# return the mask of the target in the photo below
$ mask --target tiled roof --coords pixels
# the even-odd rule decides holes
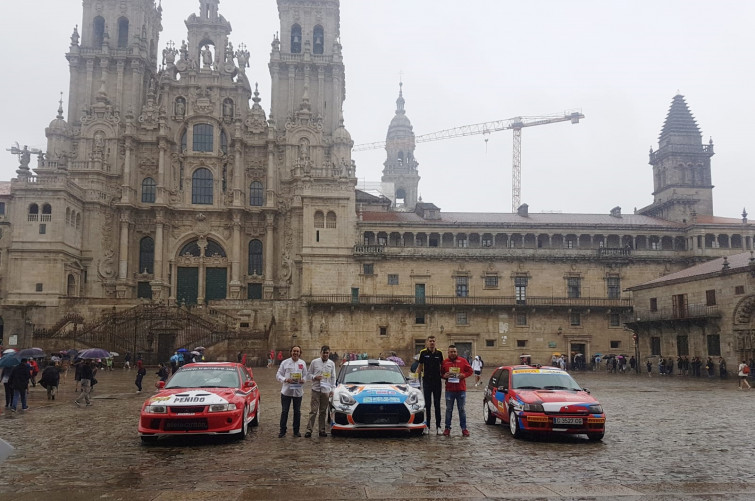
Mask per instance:
[[[442,212],[439,220],[426,220],[414,213],[404,212],[364,212],[361,219],[366,222],[386,222],[412,224],[425,224],[439,226],[454,224],[466,224],[470,225],[483,224],[487,225],[494,224],[528,226],[548,225],[571,226],[583,226],[587,225],[668,228],[668,227],[685,228],[685,224],[668,221],[641,215],[630,214],[617,217],[605,214],[531,213],[526,217],[513,213],[479,213],[457,212]]]
[[[723,268],[725,258],[728,263],[730,272],[748,268],[754,253],[748,252],[741,253],[711,260],[674,273],[669,274],[661,277],[630,288],[628,290],[643,288],[654,285],[659,285],[667,282],[690,279],[720,272]]]

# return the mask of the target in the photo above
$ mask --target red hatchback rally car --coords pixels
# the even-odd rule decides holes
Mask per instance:
[[[493,373],[485,390],[483,405],[483,416],[486,424],[493,425],[499,418],[507,425],[513,438],[519,438],[528,433],[586,434],[590,440],[597,441],[604,437],[606,419],[601,404],[575,381],[566,371],[553,367],[542,367],[520,365],[498,367]]]
[[[221,435],[237,434],[238,438],[242,439],[246,436],[249,426],[258,426],[259,402],[259,391],[250,368],[238,363],[192,363],[184,365],[165,383],[159,382],[159,392],[147,399],[142,408],[138,427],[138,431],[142,441],[147,443],[156,441],[159,436],[204,434]]]

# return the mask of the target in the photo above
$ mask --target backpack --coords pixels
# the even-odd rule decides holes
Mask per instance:
[[[747,375],[748,374],[750,373],[750,367],[747,365],[745,365],[742,372]]]

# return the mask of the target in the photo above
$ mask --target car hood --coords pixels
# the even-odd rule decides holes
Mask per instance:
[[[369,384],[365,385],[347,384],[340,384],[336,390],[348,392],[358,403],[403,403],[412,391],[416,391],[407,384],[402,385],[380,384]]]
[[[234,397],[236,393],[235,389],[222,388],[212,389],[208,388],[196,389],[167,389],[161,391],[147,400],[147,404],[163,404],[173,406],[185,406],[208,405],[229,403]]]
[[[582,390],[577,392],[560,390],[518,390],[517,395],[522,402],[529,403],[542,403],[546,412],[586,412],[582,409],[590,405],[598,403],[597,399]]]

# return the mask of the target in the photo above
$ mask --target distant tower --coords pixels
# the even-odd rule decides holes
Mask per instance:
[[[655,151],[651,149],[649,162],[653,167],[654,189],[654,203],[638,212],[642,214],[674,221],[692,221],[692,215],[713,215],[713,209],[711,171],[711,158],[714,152],[712,139],[708,144],[703,144],[700,130],[682,95],[676,95],[673,99],[659,138],[659,149]]]
[[[122,112],[131,108],[138,116],[146,92],[157,71],[157,49],[159,33],[162,29],[161,22],[162,9],[152,0],[135,0],[116,2],[104,2],[97,0],[83,0],[83,16],[80,36],[78,26],[74,29],[67,58],[70,66],[70,81],[68,117],[72,125],[78,124],[80,117],[87,111],[88,106],[97,102],[105,103]]]
[[[389,126],[386,141],[387,158],[384,164],[383,175],[381,179],[383,183],[393,183],[394,189],[394,203],[396,208],[400,210],[413,211],[418,201],[418,185],[420,178],[417,171],[418,163],[414,157],[415,143],[415,135],[410,121],[406,115],[404,107],[405,103],[402,90],[403,83],[400,83],[400,90],[395,114]]]

